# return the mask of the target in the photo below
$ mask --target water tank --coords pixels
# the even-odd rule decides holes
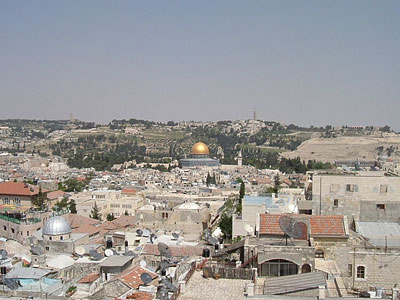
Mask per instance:
[[[203,256],[205,258],[211,257],[210,256],[210,250],[208,248],[204,248],[203,251],[202,257]]]
[[[381,287],[376,287],[376,297],[379,298],[383,298],[384,296],[384,289]]]

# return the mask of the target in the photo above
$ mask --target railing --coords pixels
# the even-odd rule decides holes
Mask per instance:
[[[25,220],[23,220],[11,217],[1,214],[0,215],[0,219],[1,219],[17,224],[34,224],[42,221],[41,220],[40,218],[29,218]]]

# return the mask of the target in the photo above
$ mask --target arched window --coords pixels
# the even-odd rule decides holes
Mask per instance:
[[[365,277],[365,267],[363,266],[357,266],[357,278],[362,279],[366,278]]]
[[[324,251],[321,249],[317,249],[315,253],[315,257],[318,258],[324,258]]]
[[[308,264],[304,264],[301,268],[301,273],[310,273],[311,271],[311,266]]]
[[[282,276],[298,274],[298,265],[290,261],[282,259],[273,259],[275,260],[270,260],[265,262],[261,264],[261,276]]]

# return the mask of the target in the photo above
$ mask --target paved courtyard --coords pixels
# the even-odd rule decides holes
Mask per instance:
[[[206,279],[202,277],[202,271],[196,271],[193,275],[188,284],[186,285],[185,290],[178,298],[178,300],[222,300],[243,299],[247,299],[244,295],[245,284],[252,281],[246,280],[222,279],[216,280],[212,278],[208,278]]]

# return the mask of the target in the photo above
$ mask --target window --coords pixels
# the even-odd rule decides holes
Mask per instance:
[[[49,251],[49,247],[45,247],[46,251]]]
[[[380,185],[380,194],[384,194],[388,192],[388,185]]]
[[[60,240],[63,240],[63,236],[60,236]]]
[[[358,186],[354,184],[347,184],[346,187],[346,192],[357,192],[358,190]]]
[[[293,275],[298,273],[298,265],[290,261],[285,260],[281,259],[273,259],[275,260],[270,260],[261,264],[261,276],[280,276]]]
[[[331,184],[330,189],[331,192],[335,192],[339,191],[339,186],[340,188],[339,184]]]
[[[10,204],[10,201],[8,197],[4,197],[3,200],[3,204],[6,205]]]
[[[11,228],[11,232],[14,233],[15,233],[15,232],[14,228]]]
[[[324,251],[321,249],[317,249],[315,253],[315,257],[318,258],[324,258]]]
[[[357,278],[360,279],[365,279],[365,267],[363,266],[358,266],[357,269]]]
[[[352,276],[353,271],[352,268],[353,267],[352,264],[348,264],[348,275],[351,276]]]
[[[301,268],[301,273],[310,273],[311,271],[311,266],[308,264],[304,264]]]
[[[376,204],[376,208],[379,209],[380,209],[384,210],[385,208],[385,204]]]
[[[21,200],[17,197],[15,197],[13,203],[14,201],[14,205],[19,206],[21,205]]]
[[[52,238],[53,237],[49,236],[49,240],[52,240]]]
[[[339,206],[338,203],[339,205],[339,200],[338,199],[334,199],[334,204],[333,205],[334,207],[338,207]]]
[[[7,227],[5,226],[3,226],[3,230],[6,231],[7,229]]]

